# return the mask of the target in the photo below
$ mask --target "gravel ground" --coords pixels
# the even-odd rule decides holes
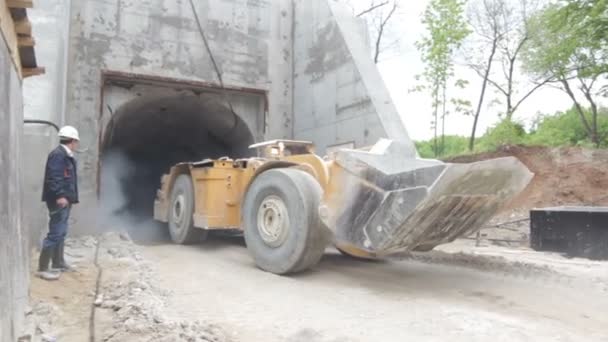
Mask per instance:
[[[33,341],[74,342],[90,341],[92,335],[96,341],[118,342],[135,341],[160,341],[223,342],[230,341],[220,327],[193,319],[171,319],[164,314],[171,299],[171,293],[159,287],[158,275],[152,264],[143,258],[138,248],[126,234],[108,233],[99,238],[87,237],[69,240],[66,245],[68,259],[76,266],[76,272],[64,273],[59,281],[50,283],[34,278],[32,285],[32,298],[33,306],[29,313],[29,329]]]
[[[282,277],[260,271],[254,265],[240,238],[213,239],[197,246],[179,246],[163,242],[136,246],[125,234],[107,234],[98,239],[89,237],[72,240],[66,248],[70,261],[77,263],[77,272],[63,274],[61,281],[50,283],[32,278],[32,307],[28,314],[33,341],[53,340],[64,342],[89,341],[91,308],[96,301],[94,324],[96,341],[243,341],[333,342],[352,341],[401,341],[415,339],[427,341],[580,341],[608,341],[608,284],[608,263],[581,259],[567,259],[555,254],[539,253],[523,248],[509,248],[490,245],[475,248],[474,241],[459,241],[432,252],[402,255],[390,261],[360,262],[329,250],[321,263],[313,270],[296,276]],[[97,295],[95,291],[99,269],[94,265],[96,247],[99,240],[98,264],[102,271]]]

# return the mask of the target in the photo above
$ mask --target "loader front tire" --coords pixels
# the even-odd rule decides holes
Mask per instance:
[[[295,169],[274,169],[265,172],[258,176],[253,182],[245,195],[242,212],[244,233],[246,244],[258,267],[266,271],[278,274],[294,273],[308,269],[318,263],[331,239],[331,234],[323,225],[318,215],[318,208],[322,193],[321,187],[315,178],[303,171]]]
[[[181,174],[176,178],[171,191],[171,201],[168,216],[168,221],[169,231],[172,241],[178,244],[191,244],[199,242],[205,238],[207,231],[196,228],[193,224],[194,202],[194,190],[192,181],[190,175],[186,174]]]

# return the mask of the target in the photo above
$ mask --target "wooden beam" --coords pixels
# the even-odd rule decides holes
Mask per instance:
[[[29,36],[18,36],[18,46],[21,47],[32,47],[35,45],[35,41],[33,37]]]
[[[34,7],[33,0],[6,0],[7,6],[10,8],[32,8]]]
[[[4,4],[0,4],[0,28],[1,34],[8,48],[11,58],[16,69],[21,77],[21,64],[18,45],[17,40],[17,35],[15,31],[14,22],[8,7]]]
[[[38,67],[34,68],[24,68],[22,71],[23,78],[25,78],[33,76],[40,75],[45,73],[45,68],[43,67]]]
[[[31,36],[32,32],[32,26],[27,17],[23,19],[16,22],[15,23],[15,30],[17,34],[25,35],[27,36]]]

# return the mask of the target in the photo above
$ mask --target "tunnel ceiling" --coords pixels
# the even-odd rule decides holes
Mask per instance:
[[[161,176],[177,163],[227,156],[235,158],[248,156],[252,153],[247,147],[254,142],[252,134],[242,119],[222,104],[222,99],[219,95],[181,96],[169,97],[147,97],[143,96],[120,107],[108,125],[104,138],[101,160],[101,203],[111,212],[144,219],[152,217],[153,203],[160,184]]]
[[[253,137],[247,126],[241,118],[224,105],[220,95],[205,94],[198,96],[178,96],[159,98],[142,97],[130,102],[123,106],[115,113],[114,118],[108,125],[104,139],[104,149],[111,148],[119,148],[130,153],[146,153],[152,151],[151,146],[155,146],[159,149],[199,149],[203,146],[218,144],[237,149],[233,153],[240,154],[244,153],[243,149],[253,142]]]

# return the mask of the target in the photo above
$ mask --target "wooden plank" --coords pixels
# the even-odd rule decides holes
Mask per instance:
[[[12,58],[13,62],[18,72],[21,77],[21,63],[19,54],[19,50],[17,40],[17,35],[15,31],[14,23],[8,7],[4,4],[0,4],[0,28],[1,34],[7,46]]]
[[[22,71],[23,78],[25,78],[33,76],[40,75],[45,73],[45,68],[43,67],[38,67],[34,68],[24,68]]]
[[[16,33],[22,35],[31,36],[32,32],[32,26],[27,17],[23,19],[16,22],[15,23],[15,29]]]
[[[10,8],[33,8],[34,4],[33,5],[33,0],[6,0],[7,6]]]
[[[18,36],[18,46],[21,47],[32,47],[35,45],[35,41],[33,37],[29,36]]]

